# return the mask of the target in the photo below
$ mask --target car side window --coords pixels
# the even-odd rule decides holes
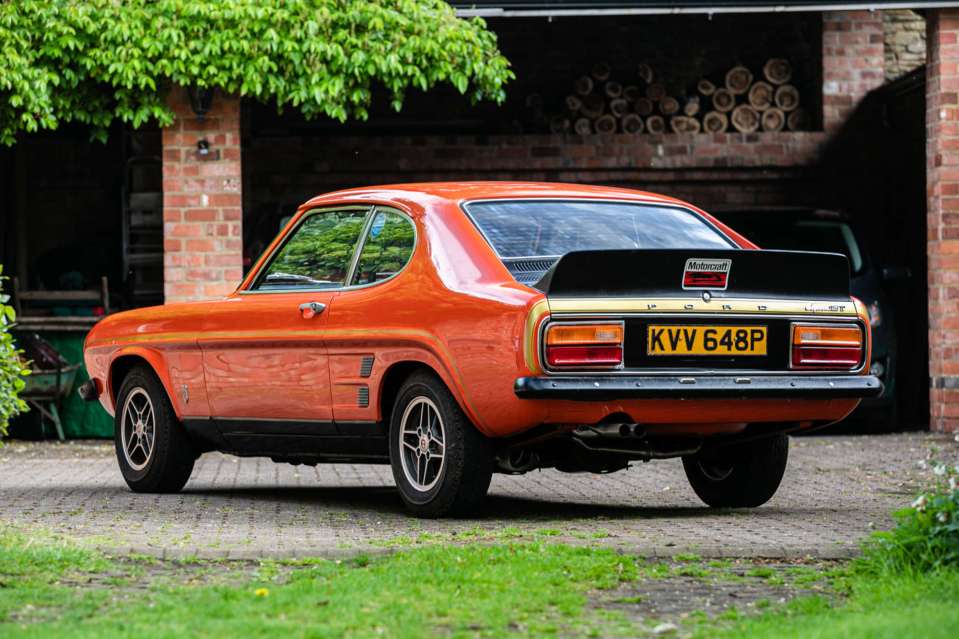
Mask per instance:
[[[405,216],[395,212],[378,210],[372,220],[360,254],[352,284],[356,285],[369,284],[389,278],[401,270],[409,260],[414,248],[415,234],[412,221]]]
[[[286,291],[302,289],[337,288],[344,286],[355,248],[364,227],[368,210],[346,210],[314,213],[308,216],[298,227],[259,276],[252,289],[259,291]]]

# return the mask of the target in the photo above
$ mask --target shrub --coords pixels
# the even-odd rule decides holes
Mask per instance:
[[[14,309],[7,304],[9,296],[4,294],[2,284],[6,278],[2,276],[2,265],[0,265],[0,437],[5,436],[9,419],[18,414],[27,410],[27,404],[17,396],[24,386],[24,381],[23,377],[29,373],[21,358],[21,353],[16,347],[9,330],[15,320]]]
[[[941,461],[931,462],[921,461],[919,466],[930,471],[931,477],[928,489],[918,496],[910,506],[893,514],[897,524],[893,531],[875,533],[865,546],[864,565],[875,569],[902,572],[923,572],[945,568],[959,568],[959,464],[951,465]]]

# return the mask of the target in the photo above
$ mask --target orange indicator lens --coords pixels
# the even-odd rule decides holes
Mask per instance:
[[[547,329],[546,342],[549,346],[560,345],[622,344],[623,340],[623,326],[619,324],[554,324]]]
[[[863,339],[862,330],[857,326],[846,327],[805,325],[795,325],[793,335],[793,345],[802,346],[862,347]]]

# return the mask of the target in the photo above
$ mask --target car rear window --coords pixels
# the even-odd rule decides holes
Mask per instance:
[[[613,202],[581,201],[506,201],[471,203],[465,208],[501,258],[542,257],[559,257],[571,251],[613,249],[729,248],[735,245],[702,218],[690,210],[677,207]]]

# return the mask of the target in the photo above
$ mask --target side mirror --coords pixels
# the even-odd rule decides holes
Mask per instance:
[[[902,282],[908,280],[912,277],[912,271],[907,267],[895,266],[882,267],[881,274],[883,281],[888,282]]]

